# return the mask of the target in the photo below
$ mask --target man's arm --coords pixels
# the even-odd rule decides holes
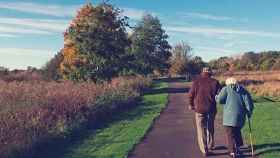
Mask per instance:
[[[195,80],[192,84],[191,88],[188,94],[189,98],[189,108],[190,110],[194,110],[195,108],[194,103],[194,99],[196,95],[196,83]]]
[[[216,86],[216,95],[220,94],[219,93],[223,87],[222,86],[219,82],[220,81],[217,81]]]

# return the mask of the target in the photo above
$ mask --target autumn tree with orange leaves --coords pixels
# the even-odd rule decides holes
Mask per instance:
[[[186,74],[187,70],[188,64],[191,60],[193,55],[192,55],[191,51],[192,49],[189,44],[185,42],[182,42],[175,45],[172,51],[172,57],[170,63],[171,67],[169,69],[169,74],[172,76],[181,75]]]
[[[64,37],[63,60],[60,65],[60,71],[64,79],[77,80],[92,80],[94,81],[109,80],[113,77],[117,76],[123,70],[126,65],[126,49],[129,45],[129,41],[127,37],[126,28],[124,27],[128,26],[126,17],[122,17],[120,9],[116,8],[109,4],[104,3],[94,6],[89,3],[82,7],[78,12],[76,17],[72,21],[69,27],[65,32]]]

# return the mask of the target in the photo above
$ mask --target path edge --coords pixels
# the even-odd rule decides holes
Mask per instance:
[[[139,142],[133,145],[133,146],[129,152],[128,150],[128,153],[126,157],[124,158],[130,158],[128,157],[132,156],[133,151],[135,151],[137,145],[141,144],[145,138],[147,138],[148,135],[153,129],[157,120],[159,119],[162,114],[167,108],[169,106],[170,100],[170,95],[168,91],[167,94],[168,92],[167,101],[164,107],[160,112],[158,116],[153,119],[151,124],[149,128],[147,130],[142,138],[140,138]],[[169,82],[167,88],[170,88],[170,84]]]

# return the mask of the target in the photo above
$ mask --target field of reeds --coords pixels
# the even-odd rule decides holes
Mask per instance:
[[[128,108],[135,105],[134,103],[140,95],[143,90],[151,84],[151,80],[140,77],[132,77],[128,78],[120,78],[114,79],[109,83],[97,84],[90,82],[75,83],[69,81],[57,82],[35,81],[12,82],[0,81],[0,153],[1,157],[16,157],[32,152],[33,148],[38,145],[54,139],[66,137],[72,132],[76,130],[80,130],[88,126],[94,126],[103,122],[101,121],[117,112]]]
[[[221,74],[215,77],[220,81],[224,81],[229,77],[234,77],[238,80],[240,84],[244,85],[250,92],[258,96],[266,96],[275,97],[280,96],[280,71],[251,71],[253,72],[248,71],[245,71],[241,72],[237,72],[225,74]]]

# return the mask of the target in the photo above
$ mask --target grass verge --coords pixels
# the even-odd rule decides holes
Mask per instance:
[[[133,109],[126,112],[121,113],[113,117],[113,121],[94,131],[88,131],[91,133],[81,140],[74,142],[65,152],[62,157],[67,158],[124,158],[129,152],[143,137],[152,124],[154,119],[159,116],[160,113],[167,103],[167,98],[168,94],[164,93],[154,94],[153,93],[144,95],[140,105]],[[153,89],[154,90],[162,89],[167,87],[167,83],[159,82],[154,84]]]
[[[276,101],[272,98],[262,97],[254,97],[255,104],[255,108],[252,120],[253,141],[256,152],[255,152],[258,157],[265,158],[273,158],[280,157],[280,133],[279,135],[280,127],[279,115],[280,111],[280,102]],[[243,130],[244,136],[249,145],[249,131],[248,124],[246,124]]]
[[[255,151],[255,155],[260,158],[276,158],[280,157],[280,133],[279,135],[280,127],[279,115],[280,111],[280,102],[278,98],[266,97],[253,97],[254,101],[255,108],[253,114],[252,120],[252,124],[253,142]],[[250,144],[250,140],[249,131],[248,121],[247,121],[243,129],[242,128],[243,137],[247,144]],[[221,105],[218,105],[219,117],[222,117],[222,111],[223,109]]]

